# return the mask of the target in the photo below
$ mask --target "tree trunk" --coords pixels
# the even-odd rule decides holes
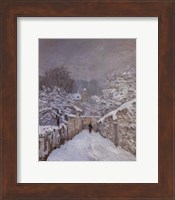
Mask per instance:
[[[118,131],[118,127],[117,123],[114,123],[114,143],[117,147],[119,144]]]

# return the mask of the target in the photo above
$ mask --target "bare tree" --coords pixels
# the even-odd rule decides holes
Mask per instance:
[[[46,74],[44,76],[40,76],[39,79],[39,88],[42,89],[42,86],[45,85],[47,87],[53,88],[55,86],[63,89],[67,92],[72,92],[72,91],[74,84],[74,80],[70,78],[70,73],[66,68],[65,66],[59,66],[49,70],[48,71],[44,73]]]

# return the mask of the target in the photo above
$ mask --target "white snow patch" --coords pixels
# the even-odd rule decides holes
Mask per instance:
[[[99,133],[95,133],[95,132],[90,133],[86,130],[84,130],[74,137],[72,140],[68,141],[58,149],[52,151],[47,160],[50,161],[130,161],[128,160],[134,161],[136,160],[135,156],[128,152],[124,150],[120,147],[116,147],[111,141],[107,139],[102,137]]]
[[[81,112],[82,112],[82,109],[81,109],[75,105],[72,104],[72,106],[76,111]]]
[[[123,104],[118,108],[117,109],[110,112],[101,118],[98,122],[102,122],[103,123],[106,118],[110,116],[112,116],[113,120],[117,120],[117,115],[116,115],[118,111],[121,111],[126,108],[127,109],[131,112],[132,104],[136,102],[136,99],[133,99]]]
[[[74,118],[76,118],[76,115],[72,114],[67,114],[67,116]]]
[[[58,130],[58,126],[53,126],[47,125],[49,126],[39,126],[39,135],[46,135],[44,134],[49,133],[53,132],[54,128],[56,130]]]

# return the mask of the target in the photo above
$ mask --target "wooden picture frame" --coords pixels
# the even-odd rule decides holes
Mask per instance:
[[[174,105],[174,59],[175,51],[174,38],[175,34],[174,30],[175,4],[174,0],[140,1],[77,1],[66,1],[46,0],[42,1],[36,0],[32,1],[28,0],[23,1],[17,0],[13,1],[9,0],[5,0],[1,2],[1,41],[2,45],[1,52],[1,90],[1,128],[0,126],[1,134],[0,138],[1,144],[1,152],[0,156],[1,162],[1,196],[3,200],[22,199],[114,199],[165,199],[172,200],[175,198],[174,183],[174,174],[175,168],[174,159],[175,155],[174,146]],[[158,118],[159,122],[158,127],[159,131],[158,146],[159,159],[158,164],[159,178],[157,184],[150,183],[146,184],[131,184],[127,183],[123,184],[87,184],[29,184],[17,183],[17,17],[56,17],[62,17],[152,17],[158,17],[159,35],[159,58],[158,62],[159,66],[158,95]]]

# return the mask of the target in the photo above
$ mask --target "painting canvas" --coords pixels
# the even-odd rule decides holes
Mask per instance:
[[[39,39],[39,92],[38,96],[39,104],[39,140],[39,161],[136,161],[136,39]]]

